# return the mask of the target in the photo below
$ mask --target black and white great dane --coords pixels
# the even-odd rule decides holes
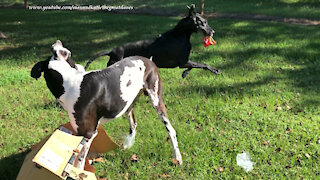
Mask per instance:
[[[83,169],[88,151],[94,138],[97,134],[96,127],[100,124],[125,114],[129,117],[130,133],[128,136],[128,141],[124,143],[124,148],[128,148],[132,146],[135,138],[137,124],[134,118],[134,102],[139,96],[143,92],[149,96],[154,107],[157,113],[166,127],[172,144],[174,159],[180,164],[182,164],[182,158],[179,150],[176,136],[176,132],[169,121],[164,103],[162,99],[162,90],[160,77],[156,65],[149,59],[143,57],[135,56],[129,57],[122,60],[105,69],[85,72],[82,66],[74,63],[71,57],[71,52],[63,46],[59,39],[52,47],[53,56],[45,61],[41,61],[34,65],[31,71],[31,76],[36,79],[40,78],[43,71],[47,86],[53,95],[58,99],[60,103],[68,113],[72,127],[79,136],[84,136],[87,140],[75,163],[76,167]]]

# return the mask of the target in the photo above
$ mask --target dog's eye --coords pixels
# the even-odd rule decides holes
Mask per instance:
[[[196,21],[198,25],[203,26],[204,24],[204,22],[199,18],[197,18]]]
[[[203,26],[203,24],[204,26],[203,21],[199,20],[198,22],[198,26],[199,25]]]

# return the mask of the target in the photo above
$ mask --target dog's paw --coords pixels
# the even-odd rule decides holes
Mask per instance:
[[[179,151],[177,152],[176,153],[173,160],[171,161],[176,165],[182,165],[182,157]]]
[[[134,145],[135,141],[135,135],[131,134],[127,135],[125,138],[124,136],[124,140],[123,149],[128,149],[132,147]]]
[[[221,70],[219,69],[212,69],[211,72],[215,74],[221,74]]]
[[[173,161],[172,162],[175,166],[182,165],[182,160],[179,160],[175,158],[171,160]]]

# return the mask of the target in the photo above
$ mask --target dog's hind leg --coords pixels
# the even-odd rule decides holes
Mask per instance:
[[[155,108],[158,114],[165,126],[167,130],[169,137],[170,137],[173,150],[173,154],[174,160],[176,160],[181,166],[182,162],[182,158],[178,145],[176,132],[174,128],[172,126],[169,120],[167,115],[165,106],[161,98],[159,101],[158,107],[157,105]]]
[[[125,137],[124,144],[124,149],[128,149],[132,147],[135,141],[136,129],[137,124],[134,117],[134,109],[132,108],[129,110],[128,110],[126,114],[129,120],[129,135]]]
[[[168,118],[164,102],[163,102],[161,90],[161,84],[159,76],[157,76],[157,80],[152,83],[148,83],[148,88],[147,86],[146,90],[157,113],[166,127],[169,137],[170,137],[173,150],[173,153],[174,159],[177,163],[181,165],[182,163],[182,158],[178,145],[176,132],[174,128],[172,126]]]
[[[220,70],[209,66],[210,65],[204,64],[203,64],[191,61],[186,62],[188,63],[178,66],[181,68],[189,68],[182,73],[182,77],[184,78],[188,75],[189,71],[191,71],[192,68],[201,68],[207,70],[208,70],[213,73],[216,74],[220,74],[221,72]]]

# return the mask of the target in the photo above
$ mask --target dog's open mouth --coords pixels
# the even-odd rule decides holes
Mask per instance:
[[[206,36],[208,37],[203,37],[202,40],[204,44],[204,48],[205,47],[212,45],[215,45],[216,43],[216,41],[211,37],[213,36]]]

